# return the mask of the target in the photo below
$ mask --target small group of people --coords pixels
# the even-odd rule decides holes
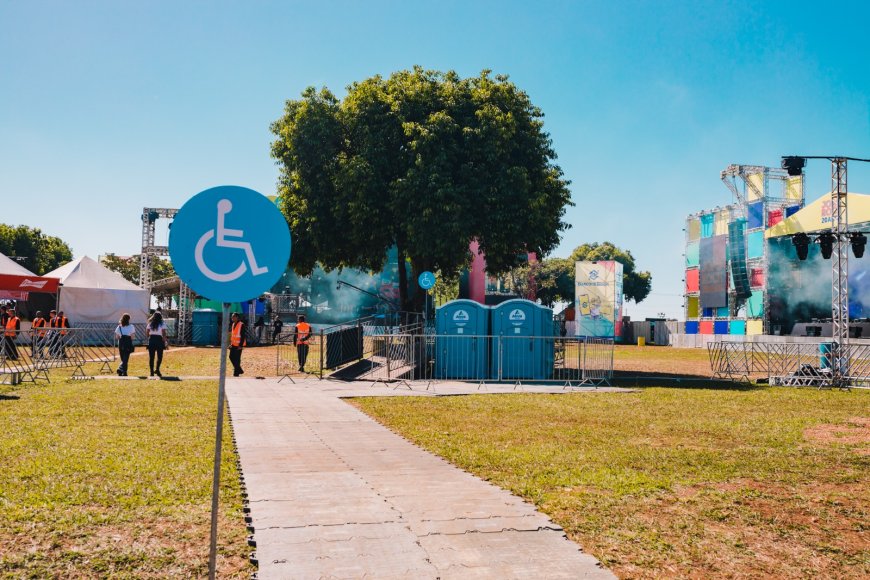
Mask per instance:
[[[162,377],[161,370],[164,350],[169,349],[169,343],[166,325],[162,317],[162,313],[158,310],[153,313],[146,324],[145,333],[148,339],[147,346],[149,361],[150,376]],[[131,322],[131,316],[124,312],[115,330],[115,336],[118,341],[118,349],[121,362],[117,371],[118,376],[128,376],[130,354],[135,351],[134,339],[136,334],[135,327]]]
[[[247,328],[239,313],[232,313],[229,329],[230,337],[229,352],[228,356],[233,368],[233,376],[238,377],[245,373],[241,365],[242,350],[247,346]],[[312,334],[312,327],[307,323],[304,315],[299,315],[293,336],[293,342],[296,347],[299,364],[299,371],[304,372],[310,346],[309,345]],[[283,323],[280,319],[276,317],[272,340],[275,343],[281,330]],[[259,340],[261,340],[262,329],[266,324],[259,324],[263,320],[261,316],[255,324]]]
[[[65,317],[63,311],[51,310],[49,318],[44,318],[41,311],[37,311],[32,321],[31,354],[33,358],[45,358],[46,356],[54,358],[66,358],[64,338],[70,326],[69,320]],[[18,316],[14,305],[3,305],[0,309],[0,326],[3,330],[2,354],[9,360],[18,360],[19,356],[17,345],[18,336],[21,332],[21,320]]]

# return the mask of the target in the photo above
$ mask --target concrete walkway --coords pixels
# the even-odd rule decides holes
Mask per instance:
[[[457,578],[611,578],[615,577],[566,538],[562,529],[526,502],[457,468],[408,442],[341,400],[349,396],[435,396],[424,384],[413,388],[308,380],[291,383],[285,380],[228,379],[227,388],[228,401],[253,521],[260,578]],[[512,386],[489,385],[479,391],[474,384],[436,385],[439,395],[475,392],[514,392]],[[563,392],[561,387],[524,387],[523,392]]]

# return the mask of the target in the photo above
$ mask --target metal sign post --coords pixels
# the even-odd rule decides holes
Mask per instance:
[[[189,200],[178,212],[170,229],[169,252],[175,269],[182,281],[199,294],[222,302],[221,354],[213,474],[209,566],[209,578],[213,580],[216,575],[217,529],[227,352],[229,339],[230,303],[253,299],[272,287],[283,274],[289,261],[291,245],[290,233],[285,218],[274,204],[264,196],[250,189],[234,186],[221,186],[201,192]]]
[[[224,408],[227,352],[228,348],[228,329],[227,322],[230,316],[230,304],[225,302],[222,306],[221,337],[221,347],[217,417],[216,436],[214,456],[212,495],[209,564],[209,578],[213,580],[215,576],[216,566],[216,553],[220,475],[220,471],[222,451],[222,439]]]

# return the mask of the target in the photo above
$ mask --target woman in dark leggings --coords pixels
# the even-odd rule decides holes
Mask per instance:
[[[164,349],[168,347],[168,342],[166,326],[162,318],[162,314],[158,311],[151,316],[146,327],[146,332],[148,336],[148,347],[150,375],[161,377],[160,367],[162,363]],[[155,365],[155,354],[156,356],[156,368]]]

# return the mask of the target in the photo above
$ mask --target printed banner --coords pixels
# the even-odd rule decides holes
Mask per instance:
[[[609,337],[617,338],[622,336],[623,287],[623,267],[621,263],[613,261],[577,261],[575,273],[575,290],[576,336]]]

